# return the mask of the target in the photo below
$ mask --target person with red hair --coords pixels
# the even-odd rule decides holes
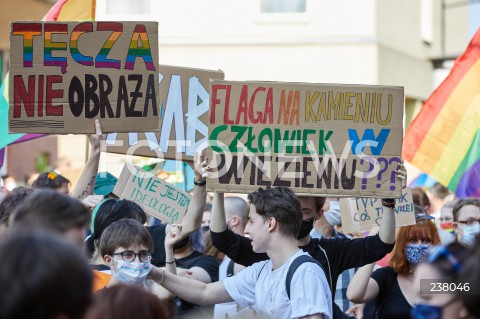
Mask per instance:
[[[373,302],[375,309],[373,312],[373,318],[408,318],[416,297],[415,291],[413,287],[413,275],[417,265],[432,245],[437,245],[441,243],[436,226],[432,221],[433,218],[427,215],[416,215],[416,224],[407,226],[400,227],[397,233],[395,246],[392,251],[388,267],[381,268],[372,273],[374,263],[359,268],[348,287],[347,294],[348,299],[355,303],[364,303]],[[368,303],[365,311],[364,318],[368,318],[369,309],[373,303]]]

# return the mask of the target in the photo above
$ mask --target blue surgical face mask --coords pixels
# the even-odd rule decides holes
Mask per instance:
[[[411,318],[416,319],[441,319],[442,317],[442,307],[429,305],[425,304],[416,304],[411,311]]]
[[[116,261],[117,265],[112,272],[115,278],[119,281],[125,284],[130,285],[140,285],[145,283],[146,278],[152,268],[152,264],[149,262],[142,262],[138,263],[134,262],[126,262],[122,260],[118,260],[114,259]]]
[[[408,244],[406,247],[405,253],[407,261],[412,265],[415,265],[419,263],[424,255],[426,254],[431,246],[430,245],[414,244]]]
[[[480,234],[480,223],[477,222],[476,224],[472,225],[464,225],[463,228],[463,234],[459,239],[462,243],[468,246],[473,246],[475,241],[475,237],[479,232]]]

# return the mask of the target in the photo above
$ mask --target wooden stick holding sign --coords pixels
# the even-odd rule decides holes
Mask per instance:
[[[116,185],[113,191],[114,194],[121,198],[133,201],[140,205],[147,213],[169,224],[177,223],[181,223],[189,205],[191,200],[190,194],[181,190],[150,173],[132,165],[126,164],[123,169]]]
[[[342,198],[340,201],[340,206],[342,226],[345,233],[352,233],[366,231],[370,230],[374,226],[380,226],[383,213],[383,207],[381,203],[381,199],[375,198]],[[395,219],[397,227],[415,224],[414,206],[411,189],[407,188],[402,190],[402,196],[398,199],[396,199],[396,206],[394,210],[395,214]]]

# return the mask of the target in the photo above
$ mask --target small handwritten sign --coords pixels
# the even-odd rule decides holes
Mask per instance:
[[[382,221],[383,211],[383,207],[381,203],[381,199],[375,198],[342,198],[340,201],[340,205],[342,224],[343,230],[347,233],[366,231],[370,230],[374,226],[380,226]],[[414,206],[411,189],[407,188],[402,190],[402,196],[398,199],[396,199],[395,215],[396,225],[397,227],[415,224]]]
[[[123,169],[116,185],[113,191],[114,194],[121,198],[133,201],[140,205],[147,213],[169,224],[181,222],[186,212],[191,200],[191,196],[185,192],[150,173],[132,165],[126,164]]]

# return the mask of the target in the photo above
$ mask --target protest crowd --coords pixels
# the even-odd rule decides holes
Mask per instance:
[[[428,293],[426,278],[458,285],[468,284],[472,290],[479,284],[480,232],[480,202],[479,198],[447,199],[448,191],[437,184],[428,194],[420,187],[412,189],[415,222],[396,228],[395,211],[398,199],[380,198],[383,211],[381,226],[368,231],[344,233],[338,197],[297,196],[289,187],[259,188],[247,195],[216,193],[209,197],[206,186],[211,169],[209,160],[200,154],[195,159],[194,189],[184,218],[178,223],[167,224],[152,217],[136,202],[116,196],[113,191],[119,180],[110,173],[98,172],[99,148],[102,131],[96,120],[96,134],[89,136],[92,151],[78,184],[70,191],[70,181],[54,171],[39,175],[32,185],[6,190],[0,206],[0,255],[6,257],[0,271],[0,318],[357,318],[479,318],[478,294],[468,294],[453,290],[442,294]],[[401,163],[394,173],[405,188],[407,172]],[[443,194],[444,202],[433,208],[434,192]]]
[[[10,70],[8,137],[18,134],[87,134],[89,154],[78,180],[72,183],[60,169],[47,169],[22,183],[4,175],[0,195],[0,319],[225,319],[229,318],[390,319],[403,318],[434,319],[480,319],[480,195],[478,145],[463,144],[465,152],[435,157],[423,144],[436,139],[427,132],[412,129],[404,135],[404,87],[395,86],[241,81],[225,81],[223,72],[159,65],[157,23],[88,21],[52,22],[12,21],[11,26],[11,53]],[[132,147],[145,157],[160,159],[159,166],[174,159],[193,170],[181,187],[166,179],[163,172],[128,162]],[[433,161],[438,174],[448,175],[449,184],[437,182],[432,187],[408,186],[405,159],[411,164]],[[125,156],[125,165],[119,176],[100,165],[101,154],[111,152]],[[444,168],[455,161],[455,173]],[[429,117],[430,123],[449,116]],[[480,56],[480,44],[471,48]],[[68,42],[61,42],[59,35],[68,36]],[[443,107],[433,96],[431,104]],[[65,51],[62,57],[51,52]]]

